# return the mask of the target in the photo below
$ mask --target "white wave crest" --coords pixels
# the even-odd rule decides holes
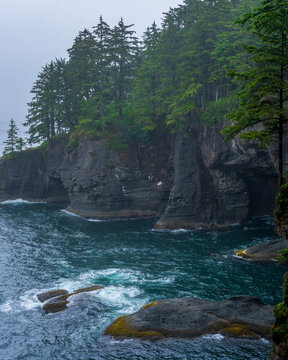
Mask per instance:
[[[269,344],[270,342],[270,341],[264,338],[260,338],[260,341],[266,344]]]
[[[43,202],[41,201],[35,202],[24,200],[20,198],[12,200],[8,200],[0,202],[0,204],[11,204],[15,205],[20,204],[44,204],[47,202]]]
[[[108,286],[101,289],[94,294],[97,298],[101,300],[103,303],[118,309],[121,310],[121,313],[126,314],[132,313],[136,311],[141,307],[148,303],[150,299],[146,298],[139,297],[142,293],[142,291],[136,287]]]
[[[95,219],[87,218],[84,217],[75,213],[69,211],[64,209],[61,209],[63,210],[59,210],[66,215],[68,215],[74,217],[80,218],[87,221],[92,222],[105,222],[106,220]]]
[[[10,312],[12,309],[12,301],[10,300],[5,303],[1,305],[0,306],[0,311],[3,312]]]
[[[67,215],[80,218],[84,219],[86,219],[81,216],[72,212],[62,209],[59,211],[63,213],[66,215]]]
[[[152,232],[158,232],[171,233],[175,234],[191,232],[191,230],[187,229],[179,228],[181,229],[173,229],[175,230],[167,229],[152,229]],[[202,228],[198,228],[194,230],[197,230],[198,229],[198,230]]]
[[[20,296],[20,306],[26,310],[31,310],[36,308],[40,306],[40,303],[37,298],[37,294],[38,294],[42,291],[38,292],[40,291],[33,289],[28,291],[22,296]]]
[[[223,340],[224,338],[225,337],[221,334],[213,334],[211,335],[206,335],[201,338],[206,339],[219,340]]]

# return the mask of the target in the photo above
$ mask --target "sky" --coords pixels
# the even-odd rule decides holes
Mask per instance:
[[[148,0],[142,1],[126,0],[10,0],[0,0],[0,128],[0,153],[3,149],[3,142],[6,138],[10,119],[14,119],[20,129],[21,136],[25,130],[21,125],[25,120],[27,112],[27,103],[31,98],[30,91],[35,80],[42,67],[55,58],[67,57],[66,49],[70,48],[77,33],[85,28],[89,29],[97,24],[100,16],[112,27],[123,17],[125,24],[135,24],[135,30],[139,38],[146,29],[155,20],[157,24],[161,24],[162,13],[168,11],[170,7],[174,7],[182,3],[182,0]]]

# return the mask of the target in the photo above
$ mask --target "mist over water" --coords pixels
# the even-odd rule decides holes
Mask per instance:
[[[245,294],[258,297],[265,303],[273,305],[281,301],[283,268],[272,263],[255,263],[235,257],[232,252],[238,249],[276,238],[273,221],[268,217],[254,220],[244,225],[232,226],[224,230],[205,230],[160,232],[152,230],[155,221],[149,220],[92,222],[70,214],[48,204],[33,204],[17,201],[0,204],[0,315],[1,319],[0,342],[0,359],[101,359],[110,360],[153,359],[157,360],[228,359],[267,359],[271,344],[264,340],[243,340],[224,338],[220,335],[207,336],[190,340],[168,340],[157,342],[132,340],[118,341],[102,335],[105,329],[116,317],[137,311],[141,306],[157,299],[192,296],[205,299],[221,299],[236,295]],[[41,292],[56,289],[66,289],[70,291],[92,285],[104,285],[102,290],[77,295],[71,298],[68,309],[62,312],[45,315],[36,297]]]

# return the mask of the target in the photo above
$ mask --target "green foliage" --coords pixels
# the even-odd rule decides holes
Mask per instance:
[[[23,137],[22,139],[21,137],[17,139],[16,142],[16,147],[15,145],[16,151],[22,152],[26,143],[23,139]]]
[[[67,145],[67,148],[70,149],[74,149],[78,147],[79,141],[79,135],[75,132],[74,132],[69,135],[69,141]]]
[[[12,155],[17,151],[22,151],[24,144],[23,140],[20,138],[18,138],[18,128],[14,120],[12,119],[11,119],[9,124],[9,128],[7,132],[7,139],[8,140],[4,141],[5,146],[4,151],[4,155]]]
[[[33,149],[38,149],[45,150],[49,148],[50,147],[50,143],[47,139],[46,141],[43,141],[40,145]]]
[[[283,143],[284,125],[287,121],[287,115],[285,111],[288,99],[288,84],[286,80],[286,76],[288,69],[288,2],[283,0],[262,0],[259,7],[245,15],[240,22],[249,31],[256,37],[257,41],[254,45],[245,45],[244,49],[247,55],[249,55],[252,62],[244,71],[234,72],[234,76],[241,83],[241,89],[238,94],[239,98],[239,105],[237,109],[230,114],[231,125],[225,128],[222,132],[228,140],[229,139],[240,133],[240,137],[257,142],[262,145],[268,145],[275,140],[278,145],[279,167],[279,183],[283,184]]]
[[[39,74],[37,79],[31,91],[33,95],[32,101],[28,105],[28,112],[27,119],[24,125],[30,128],[28,131],[30,135],[29,140],[29,144],[36,144],[44,141],[49,140],[53,137],[66,131],[66,124],[63,122],[66,116],[63,98],[64,85],[62,81],[66,64],[64,59],[57,60],[56,60],[45,66]]]
[[[280,188],[278,194],[276,198],[276,208],[274,212],[274,215],[278,224],[288,224],[288,178],[285,183]]]
[[[238,98],[234,95],[229,96],[231,97],[224,97],[217,101],[212,101],[208,103],[206,107],[199,115],[199,121],[207,125],[211,125],[216,123],[223,122],[223,120],[227,114],[228,113],[235,109],[238,103]]]
[[[281,254],[278,256],[277,257],[278,264],[287,264],[288,262],[288,248],[285,249],[279,252]]]
[[[278,194],[276,198],[276,207],[274,212],[274,216],[276,220],[276,221],[279,226],[288,225],[288,178],[285,183],[281,186],[280,186]],[[279,264],[288,262],[288,248],[287,248],[282,251],[280,251],[280,253],[278,257],[277,258]]]
[[[111,138],[107,144],[107,147],[112,150],[116,151],[118,153],[125,153],[127,152],[129,147],[127,143],[124,139],[118,136],[113,136],[115,137]]]
[[[29,127],[30,143],[35,144],[51,139],[59,134],[72,133],[80,137],[94,138],[103,137],[116,144],[116,148],[122,148],[131,143],[147,143],[154,133],[181,130],[185,132],[188,125],[200,116],[200,121],[208,124],[223,118],[225,111],[230,109],[233,104],[229,102],[237,86],[227,74],[228,69],[235,71],[243,70],[247,64],[247,55],[241,48],[241,41],[253,46],[253,37],[239,31],[241,26],[234,22],[248,10],[258,4],[258,0],[244,0],[238,1],[184,0],[183,4],[165,13],[161,28],[154,23],[145,31],[141,47],[132,26],[125,24],[122,18],[113,29],[100,17],[99,23],[91,30],[85,29],[79,32],[68,52],[69,57],[66,62],[62,59],[53,61],[42,69],[32,89],[33,99],[28,105],[29,109],[25,125]]]
[[[272,329],[272,333],[273,341],[277,344],[284,342],[288,342],[288,308],[283,302],[277,305],[276,305],[274,309],[275,321]]]

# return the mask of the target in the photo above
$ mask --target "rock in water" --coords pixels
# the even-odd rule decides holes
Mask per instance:
[[[69,294],[67,290],[55,290],[44,293],[37,295],[37,297],[40,302],[44,302],[43,306],[42,307],[46,314],[51,313],[55,313],[66,309],[69,302],[68,299],[70,297],[77,294],[98,290],[103,288],[103,286],[90,286],[92,287],[88,287],[75,290],[74,292],[70,293]]]
[[[66,290],[61,289],[59,290],[54,290],[43,293],[37,295],[37,299],[41,302],[44,302],[52,298],[57,297],[59,296],[68,294],[68,291]]]
[[[56,297],[55,297],[51,299],[44,303],[44,304],[42,307],[45,313],[47,314],[51,313],[55,313],[66,309],[67,308],[67,304],[69,303],[67,299],[74,294],[68,294]]]
[[[203,300],[192,298],[180,298],[156,301],[141,308],[141,310],[133,314],[116,319],[105,331],[105,335],[109,335],[118,338],[160,339],[166,337],[191,338],[208,334],[222,333],[224,335],[236,337],[253,338],[262,337],[271,338],[271,328],[274,320],[272,307],[263,304],[259,299],[248,296],[236,296],[229,299],[218,301]]]
[[[275,260],[276,257],[279,256],[279,252],[285,249],[288,245],[288,241],[286,240],[278,239],[280,240],[276,240],[256,245],[246,249],[240,250],[236,252],[236,255],[244,258],[253,260],[258,261],[270,261]]]

